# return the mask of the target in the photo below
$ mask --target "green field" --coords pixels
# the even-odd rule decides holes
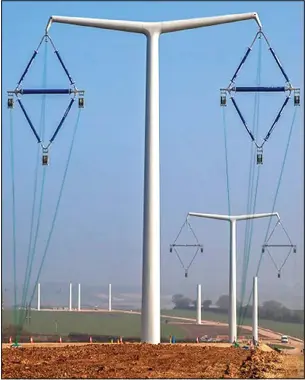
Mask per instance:
[[[70,333],[74,333],[94,335],[109,335],[129,337],[140,337],[141,327],[141,322],[140,315],[132,314],[114,313],[116,312],[107,313],[89,312],[83,313],[64,311],[37,311],[33,310],[31,313],[31,323],[25,322],[24,329],[34,334],[57,334],[62,336],[66,336]],[[304,338],[304,325],[300,324],[278,322],[267,320],[259,320],[260,326],[271,330],[302,339]],[[177,325],[161,323],[161,334],[163,338],[167,338],[172,335],[179,339],[185,338],[185,331]],[[192,310],[162,310],[162,315],[178,316],[183,317],[196,318],[196,311]],[[227,315],[223,314],[219,314],[212,311],[202,311],[202,319],[217,321],[222,322],[227,322]],[[13,310],[4,310],[2,313],[2,326],[6,326],[13,323]],[[245,325],[251,325],[251,319],[246,318],[244,322]],[[164,317],[161,321],[164,321]]]
[[[291,346],[276,344],[269,344],[269,347],[273,348],[273,349],[288,350],[294,349],[296,347]]]
[[[269,320],[259,319],[259,325],[264,328],[272,330],[283,334],[292,336],[296,337],[300,339],[304,339],[304,324],[291,323],[274,321]],[[228,317],[226,314],[222,314],[216,313],[212,311],[202,311],[202,319],[223,322],[228,322]],[[162,314],[174,316],[179,316],[183,317],[196,318],[196,310],[163,310]],[[245,318],[244,323],[242,324],[251,326],[253,321],[249,318]]]
[[[62,336],[66,336],[70,333],[88,334],[95,335],[110,335],[128,337],[140,337],[141,327],[140,315],[132,314],[125,314],[112,312],[108,313],[89,312],[83,313],[64,311],[37,311],[33,310],[31,313],[31,323],[25,322],[24,329],[34,334],[57,334]],[[172,335],[179,339],[185,338],[185,332],[179,326],[173,325],[169,325],[161,323],[161,337],[166,338]],[[13,310],[4,310],[2,313],[2,327],[13,324]]]

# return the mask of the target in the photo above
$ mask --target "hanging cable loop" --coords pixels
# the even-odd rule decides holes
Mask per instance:
[[[199,252],[203,253],[203,245],[199,243],[199,241],[196,234],[191,225],[187,217],[185,221],[182,225],[179,231],[177,236],[172,244],[170,244],[170,249],[169,247],[170,253],[174,251],[181,265],[185,272],[185,276],[187,279],[188,275],[188,272]],[[195,254],[194,255],[188,265],[185,264],[182,259],[180,255],[178,249],[181,248],[196,248]],[[178,240],[182,232],[186,226],[191,233],[195,241],[196,242],[191,244],[189,243],[185,244],[181,243],[177,243]]]
[[[78,90],[73,79],[72,78],[58,51],[55,46],[53,41],[50,36],[46,33],[42,38],[37,48],[34,52],[23,73],[18,82],[17,87],[13,90],[8,91],[8,108],[13,108],[14,104],[14,97],[15,97],[37,141],[42,146],[42,165],[48,165],[48,149],[54,141],[63,125],[68,115],[77,96],[78,96],[78,108],[84,108],[84,90]],[[48,144],[44,144],[41,137],[37,131],[27,112],[23,103],[20,98],[26,95],[71,95],[70,101],[58,125],[49,140]],[[50,41],[55,54],[61,65],[61,66],[70,82],[70,88],[44,88],[40,89],[34,88],[23,88],[22,84],[34,60],[38,53],[43,41],[47,42]]]
[[[289,100],[292,92],[294,92],[294,105],[296,106],[300,105],[300,89],[293,87],[288,76],[285,71],[279,59],[275,53],[263,31],[260,29],[256,34],[251,44],[247,49],[245,54],[234,73],[227,88],[220,88],[220,106],[227,106],[226,97],[228,94],[240,119],[250,138],[259,151],[257,154],[257,164],[262,164],[263,160],[262,149],[264,145],[269,139],[279,121],[283,111]],[[235,95],[238,93],[262,93],[260,92],[269,93],[285,93],[286,97],[282,106],[261,143],[258,143],[240,110],[235,99]],[[235,82],[242,67],[244,65],[252,50],[253,46],[257,39],[261,39],[263,37],[273,58],[281,72],[285,80],[285,86],[236,86]]]
[[[278,220],[270,234],[263,245],[262,246],[262,254],[264,254],[266,250],[273,263],[278,272],[278,278],[280,278],[280,276],[281,272],[292,252],[295,253],[297,252],[297,245],[293,244],[291,239],[287,231],[280,220]],[[284,260],[281,266],[278,266],[272,255],[270,249],[273,248],[289,248],[288,254],[286,255]],[[289,243],[287,244],[279,244],[269,243],[277,227],[280,226],[284,232],[284,233],[287,238]]]

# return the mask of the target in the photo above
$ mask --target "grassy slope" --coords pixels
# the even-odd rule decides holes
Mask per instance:
[[[50,312],[48,311],[31,311],[31,324],[25,323],[23,328],[31,333],[52,334],[56,334],[56,320],[58,334],[64,336],[70,333],[80,333],[96,335],[107,335],[136,337],[140,337],[141,326],[140,315],[135,315],[115,313],[82,313],[63,311]],[[174,335],[178,338],[185,338],[185,332],[179,326],[173,325],[168,325],[161,323],[161,333],[162,337],[166,338],[170,335]],[[13,312],[5,309],[2,313],[2,325],[12,324],[13,318]]]
[[[262,327],[265,328],[288,335],[294,336],[301,339],[304,339],[304,326],[305,325],[301,324],[282,322],[260,319],[258,324]],[[202,319],[208,320],[212,320],[222,322],[228,322],[228,316],[225,314],[219,314],[212,311],[202,311]],[[195,318],[196,316],[196,311],[192,310],[163,310],[161,314],[168,315]],[[250,318],[245,318],[244,323],[242,324],[251,326],[252,322]]]

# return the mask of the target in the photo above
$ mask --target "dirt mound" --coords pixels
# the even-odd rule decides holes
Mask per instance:
[[[266,352],[258,351],[252,352],[239,348],[228,348],[210,347],[202,345],[162,344],[158,345],[138,344],[89,344],[80,346],[44,347],[16,348],[3,348],[2,353],[2,378],[225,378],[259,378],[270,377],[271,373],[276,372],[279,376],[282,359],[281,355],[273,352]]]

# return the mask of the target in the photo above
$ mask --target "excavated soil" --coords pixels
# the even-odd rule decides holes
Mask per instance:
[[[284,356],[274,352],[251,351],[240,348],[223,348],[200,345],[166,344],[155,345],[140,344],[90,344],[81,346],[42,347],[18,348],[2,348],[2,378],[246,378],[262,378],[287,377],[283,358]]]

